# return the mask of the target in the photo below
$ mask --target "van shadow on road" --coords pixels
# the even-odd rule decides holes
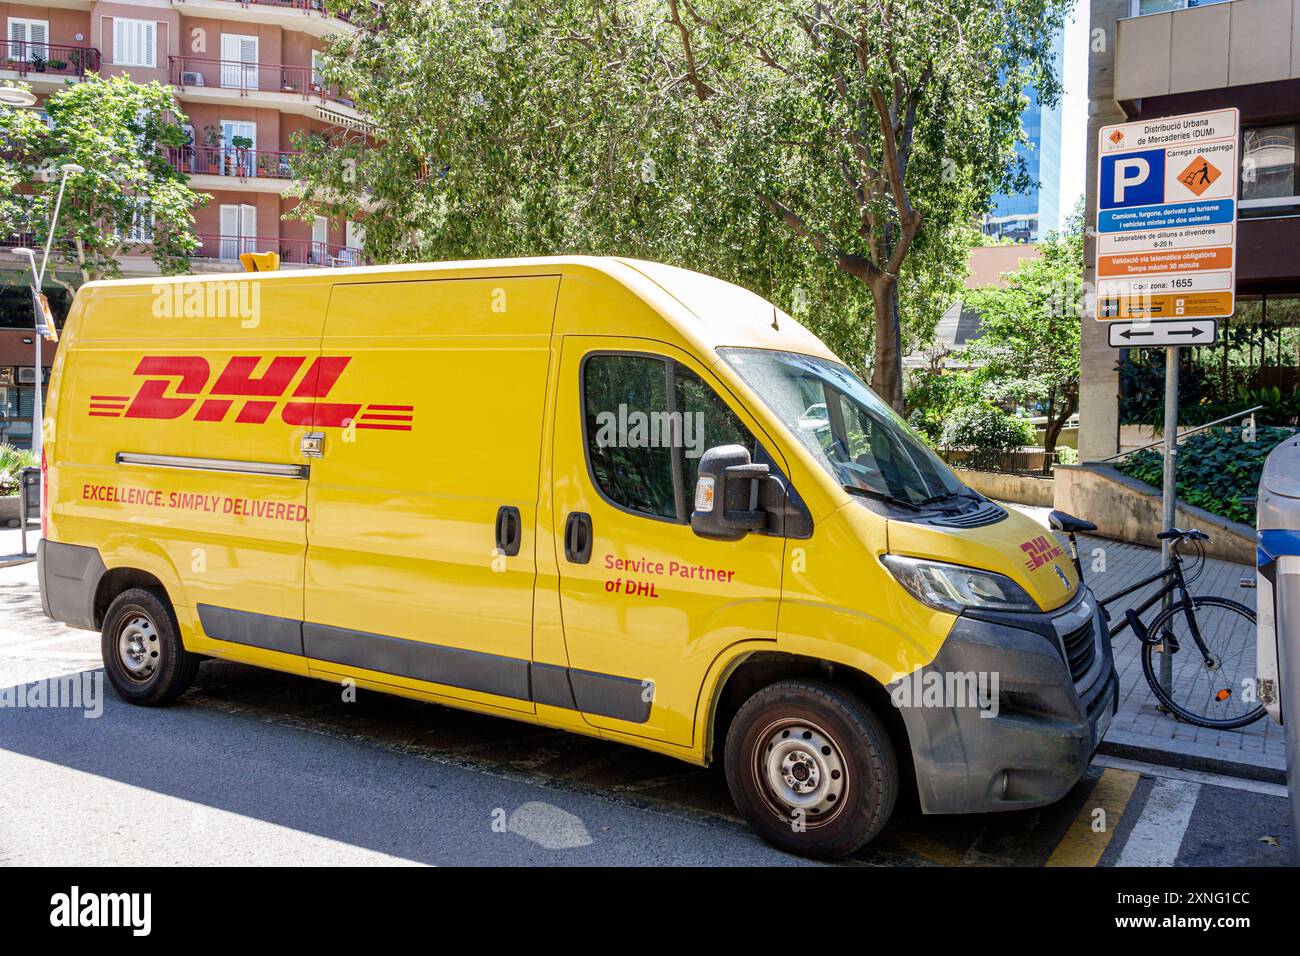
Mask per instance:
[[[738,849],[766,851],[734,812],[720,768],[701,769],[626,746],[362,690],[354,703],[344,703],[336,685],[226,662],[207,661],[194,688],[173,707],[154,710],[128,706],[107,690],[103,718],[85,721],[77,711],[12,710],[0,720],[0,748],[184,800],[405,858],[429,862],[472,862],[474,857],[448,858],[447,851],[468,827],[483,831],[493,808],[509,798],[495,791],[505,784],[527,784],[654,812],[707,828]],[[868,865],[1042,865],[1078,817],[1101,770],[1096,767],[1066,798],[1051,807],[1010,813],[928,818],[917,811],[914,796],[904,796],[884,834],[849,862]],[[461,798],[452,813],[437,791],[450,784],[471,792],[469,820]],[[763,862],[797,861],[767,850]],[[430,762],[453,769],[453,774],[430,773]]]

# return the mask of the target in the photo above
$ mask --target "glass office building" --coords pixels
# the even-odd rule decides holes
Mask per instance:
[[[1017,145],[1017,153],[1024,161],[1030,178],[1035,184],[1026,192],[1018,194],[1001,193],[993,197],[990,211],[985,218],[984,230],[986,234],[1016,241],[1033,242],[1060,228],[1060,198],[1062,119],[1060,101],[1053,107],[1044,106],[1040,101],[1036,90],[1031,87],[1026,92],[1029,102],[1022,115],[1022,124],[1028,141]],[[1063,68],[1064,36],[1063,29],[1055,37],[1055,70],[1060,81]]]

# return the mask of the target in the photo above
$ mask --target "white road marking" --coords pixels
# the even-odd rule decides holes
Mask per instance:
[[[1167,867],[1174,864],[1201,789],[1200,783],[1161,778],[1157,780],[1133,829],[1130,833],[1117,864],[1123,866]]]
[[[1137,772],[1145,776],[1190,782],[1217,787],[1245,791],[1270,796],[1286,798],[1289,794],[1286,785],[1209,772],[1161,765],[1106,755],[1098,755],[1092,760],[1095,765]]]

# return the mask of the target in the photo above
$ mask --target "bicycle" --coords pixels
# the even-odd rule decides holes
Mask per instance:
[[[1126,608],[1122,622],[1108,631],[1111,640],[1128,627],[1142,643],[1141,659],[1144,675],[1156,698],[1177,718],[1198,726],[1223,730],[1247,726],[1265,715],[1263,704],[1254,704],[1240,691],[1255,679],[1252,653],[1255,645],[1256,614],[1247,605],[1218,596],[1193,596],[1188,589],[1205,568],[1204,544],[1210,537],[1200,530],[1175,528],[1157,533],[1157,539],[1170,542],[1171,565],[1100,600],[1108,624],[1112,620],[1108,605],[1159,581],[1162,586],[1137,608]],[[1075,534],[1096,530],[1095,524],[1055,510],[1049,516],[1049,527],[1068,536],[1072,560],[1082,582],[1084,577]],[[1148,625],[1141,618],[1154,604],[1176,593],[1178,598],[1169,602]],[[1189,543],[1196,551],[1187,570],[1180,548]],[[1167,660],[1170,676],[1167,690],[1158,673]]]

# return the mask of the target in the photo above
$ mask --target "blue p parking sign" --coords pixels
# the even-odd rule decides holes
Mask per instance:
[[[1099,205],[1101,209],[1108,209],[1159,204],[1164,201],[1165,179],[1164,171],[1165,149],[1153,149],[1116,155],[1102,155],[1101,161]]]

